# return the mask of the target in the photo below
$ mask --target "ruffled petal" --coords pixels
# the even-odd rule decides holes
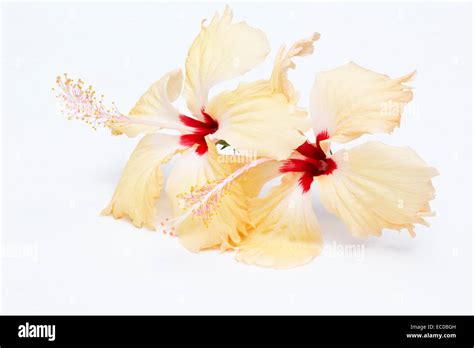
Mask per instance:
[[[272,73],[271,82],[272,90],[276,93],[280,93],[285,94],[291,104],[296,104],[298,97],[297,93],[288,78],[288,73],[289,69],[295,69],[296,66],[292,59],[295,57],[301,57],[309,55],[313,53],[314,49],[313,43],[320,38],[320,33],[314,33],[306,39],[302,39],[296,42],[286,52],[285,46],[281,47],[276,57]]]
[[[218,131],[212,135],[217,139],[224,139],[235,148],[244,151],[252,151],[258,156],[281,160],[288,158],[292,151],[305,141],[305,137],[302,133],[310,128],[310,122],[306,112],[289,104],[286,95],[273,93],[269,82],[264,80],[251,83],[241,83],[235,90],[223,92],[212,99],[205,110],[218,121],[219,125]]]
[[[310,193],[303,193],[298,184],[298,175],[291,174],[282,178],[281,184],[273,188],[268,195],[262,198],[256,198],[251,201],[249,210],[252,224],[255,228],[248,230],[248,235],[237,247],[236,259],[240,261],[265,267],[282,268],[288,268],[302,265],[310,261],[322,251],[322,239],[319,224],[313,210]]]
[[[200,210],[200,214],[190,214],[193,208],[186,203],[194,204],[197,200],[203,202],[203,196],[198,194],[199,190],[208,187],[214,187],[228,176],[232,171],[228,163],[219,163],[216,147],[212,142],[207,141],[208,150],[204,155],[199,155],[194,151],[189,151],[177,160],[170,173],[166,186],[166,191],[172,204],[175,215],[179,220],[181,216],[186,216],[176,227],[175,234],[179,236],[180,242],[189,250],[195,252],[205,249],[214,248],[229,249],[233,243],[238,243],[246,232],[245,226],[248,222],[247,199],[239,183],[234,181],[217,193],[215,202],[211,199],[204,209]],[[183,205],[183,196],[187,196]]]
[[[202,117],[200,111],[207,103],[209,90],[218,83],[240,76],[252,69],[264,60],[271,49],[265,35],[261,30],[253,28],[244,22],[232,23],[233,13],[227,5],[221,17],[217,12],[207,27],[202,25],[201,31],[190,48],[186,62],[186,75],[185,92],[187,100],[187,106],[196,117]]]
[[[115,135],[124,133],[131,137],[144,133],[149,134],[153,133],[162,128],[182,130],[186,128],[179,122],[179,111],[171,104],[178,98],[181,93],[183,81],[182,71],[178,69],[171,72],[162,77],[159,81],[155,82],[141,97],[126,117],[121,117],[112,123],[111,127]]]
[[[250,198],[258,196],[263,186],[272,179],[276,178],[282,174],[279,170],[282,162],[271,160],[258,165],[250,169],[238,179],[239,183],[240,183],[246,196]],[[236,165],[234,163],[233,168],[234,171],[243,165],[242,164]]]
[[[410,87],[404,84],[414,76],[415,71],[399,78],[393,79],[385,75],[377,73],[361,67],[352,62],[335,69],[321,73],[317,77],[311,92],[310,105],[310,113],[313,120],[313,126],[316,134],[327,131],[330,137],[327,141],[345,143],[366,133],[389,133],[399,126],[401,115],[406,104],[412,100],[412,92]]]
[[[151,229],[155,229],[156,217],[156,209],[155,205],[160,193],[163,183],[163,176],[160,170],[160,165],[167,162],[173,155],[182,149],[178,136],[160,134],[146,135],[138,144],[130,158],[121,177],[111,201],[109,205],[101,212],[106,215],[112,215],[116,218],[129,217],[133,224],[138,227],[146,226]]]
[[[436,194],[430,179],[438,174],[436,169],[427,165],[414,151],[407,147],[397,147],[384,144],[380,142],[368,142],[348,150],[340,150],[331,157],[337,163],[337,168],[332,174],[319,176],[315,178],[322,202],[326,209],[343,220],[353,235],[358,236],[380,236],[384,228],[399,230],[406,228],[414,236],[414,224],[427,224],[423,217],[433,215],[428,202],[433,199]]]

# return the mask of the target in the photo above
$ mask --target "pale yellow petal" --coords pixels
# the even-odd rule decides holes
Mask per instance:
[[[368,142],[348,150],[340,150],[332,157],[338,167],[332,174],[315,177],[321,200],[326,209],[342,219],[352,234],[356,236],[380,236],[384,228],[396,230],[406,229],[414,236],[414,224],[427,224],[423,217],[433,215],[430,209],[429,202],[436,195],[430,178],[438,174],[436,169],[427,165],[414,151],[407,147],[397,147],[384,144],[380,142]]]
[[[238,180],[241,185],[246,196],[250,198],[258,196],[263,186],[272,179],[277,178],[280,174],[279,169],[281,165],[281,162],[272,160],[258,165],[250,169],[238,179]],[[243,164],[237,165],[239,166],[234,165],[232,170],[235,170]]]
[[[302,265],[310,261],[322,251],[322,239],[318,222],[312,207],[311,196],[309,192],[303,194],[297,180],[299,176],[291,174],[284,177],[280,185],[275,187],[264,198],[254,198],[250,204],[250,217],[254,228],[248,231],[248,235],[237,247],[236,258],[240,261],[265,267],[282,268],[288,268]]]
[[[412,100],[412,92],[410,87],[404,84],[414,76],[414,72],[396,79],[368,70],[351,62],[336,69],[321,73],[317,76],[311,93],[310,106],[310,113],[313,120],[313,127],[316,134],[327,130],[331,141],[342,143],[352,140],[366,133],[389,133],[399,126],[401,115],[406,104]]]
[[[182,72],[178,69],[170,72],[152,85],[142,96],[131,110],[127,116],[121,117],[110,125],[115,135],[125,133],[130,137],[134,137],[139,134],[149,134],[154,133],[158,130],[163,128],[180,130],[186,128],[179,122],[179,112],[172,104],[179,96],[182,90],[183,78]]]
[[[196,252],[203,249],[214,248],[226,249],[231,247],[231,244],[239,242],[246,231],[245,227],[248,222],[247,199],[239,183],[235,181],[223,191],[223,195],[219,198],[217,208],[205,210],[209,213],[205,217],[210,219],[204,219],[193,214],[185,218],[176,228],[174,233],[178,235],[181,243],[189,250]],[[166,191],[171,201],[176,218],[190,212],[190,208],[185,206],[180,198],[183,193],[193,192],[207,185],[212,185],[229,175],[232,171],[228,163],[219,163],[214,143],[208,142],[209,151],[201,156],[194,151],[188,152],[178,159],[171,171],[166,186]]]
[[[145,226],[151,229],[155,229],[156,217],[156,209],[155,205],[160,193],[163,183],[163,176],[160,170],[160,165],[166,162],[176,153],[182,149],[177,136],[158,134],[146,135],[138,144],[131,156],[120,179],[110,204],[104,209],[102,213],[107,215],[111,214],[116,218],[128,217],[136,227],[140,227]]]
[[[272,92],[269,82],[264,80],[251,83],[241,83],[235,90],[223,92],[212,99],[205,110],[219,122],[219,129],[212,135],[217,139],[224,139],[238,150],[255,152],[258,157],[267,157],[278,160],[286,159],[306,138],[302,133],[311,127],[306,112],[289,104],[285,96],[281,93],[276,94]]]
[[[252,69],[264,60],[270,50],[269,44],[265,35],[261,30],[252,27],[244,22],[232,23],[233,13],[227,5],[223,14],[216,14],[208,26],[202,25],[201,31],[190,48],[186,62],[186,74],[185,91],[188,107],[195,116],[200,117],[200,111],[207,103],[209,90],[217,84],[239,76]]]
[[[295,69],[296,66],[292,59],[295,57],[301,57],[309,55],[313,53],[314,49],[313,43],[320,38],[320,33],[314,33],[306,39],[299,40],[292,45],[289,50],[286,50],[285,46],[281,47],[275,60],[271,78],[271,83],[273,91],[279,93],[285,94],[291,104],[296,104],[298,97],[297,93],[288,78],[288,73],[289,69]]]

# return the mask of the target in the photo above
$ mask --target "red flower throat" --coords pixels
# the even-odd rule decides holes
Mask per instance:
[[[299,157],[287,159],[280,168],[280,172],[284,173],[291,172],[299,172],[303,173],[299,180],[299,182],[304,192],[309,191],[312,183],[315,176],[328,175],[332,173],[337,167],[336,163],[331,158],[327,158],[320,146],[320,142],[329,138],[327,131],[323,131],[317,135],[315,145],[306,141],[295,150],[299,153]],[[204,136],[215,133],[218,129],[218,122],[214,119],[202,108],[201,113],[204,119],[203,121],[184,115],[179,116],[181,122],[185,125],[194,129],[191,134],[185,134],[180,136],[180,144],[187,147],[198,145],[195,150],[197,154],[202,155],[208,151],[208,147]]]
[[[300,172],[304,174],[299,178],[299,182],[304,192],[308,192],[315,176],[328,175],[332,173],[337,167],[336,162],[330,158],[327,158],[324,152],[320,146],[320,142],[329,138],[328,131],[323,131],[317,135],[315,144],[310,143],[307,141],[298,147],[296,151],[301,155],[296,158],[291,158],[285,161],[283,165],[280,168],[280,172],[284,173],[291,172]]]
[[[206,113],[204,108],[202,108],[200,113],[204,116],[204,121],[199,120],[185,115],[180,115],[179,118],[181,122],[185,125],[195,129],[189,134],[185,134],[180,136],[180,144],[187,147],[191,147],[197,144],[196,153],[200,155],[204,154],[208,151],[208,147],[205,138],[208,134],[212,134],[216,132],[218,128],[218,122],[212,118],[209,114]]]

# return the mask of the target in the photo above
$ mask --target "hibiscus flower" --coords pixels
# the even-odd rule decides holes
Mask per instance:
[[[342,149],[333,154],[330,149],[331,143],[346,143],[368,133],[390,133],[399,125],[403,108],[412,98],[412,89],[405,84],[413,77],[414,72],[396,79],[362,68],[352,62],[336,69],[318,74],[311,92],[310,111],[316,141],[301,143],[288,159],[279,163],[278,170],[266,163],[267,168],[261,168],[258,176],[268,179],[284,174],[279,185],[272,188],[265,197],[252,197],[249,210],[251,225],[248,234],[236,247],[238,260],[246,263],[275,268],[287,268],[305,264],[321,252],[323,245],[319,224],[312,207],[310,188],[315,187],[325,208],[343,221],[352,235],[359,237],[381,236],[383,229],[406,230],[414,237],[414,224],[429,225],[424,218],[434,215],[429,205],[435,194],[431,179],[438,174],[437,170],[429,166],[410,148],[387,145],[377,141],[370,141],[349,149]],[[261,182],[256,191],[261,188]]]
[[[270,50],[265,34],[243,22],[234,23],[231,9],[227,6],[221,16],[218,12],[208,24],[203,24],[187,55],[184,76],[180,69],[169,72],[147,90],[127,115],[122,114],[115,108],[106,108],[101,100],[97,100],[92,89],[84,89],[82,80],[75,82],[68,78],[58,80],[65,111],[70,117],[83,119],[94,127],[105,124],[116,135],[125,134],[131,137],[144,134],[129,160],[109,205],[102,212],[117,218],[128,217],[135,226],[155,229],[158,219],[157,205],[165,182],[160,167],[177,154],[181,154],[172,169],[166,185],[166,192],[173,210],[171,229],[188,249],[195,251],[208,248],[227,248],[241,241],[249,221],[246,190],[239,182],[225,188],[225,195],[219,196],[219,205],[208,209],[190,204],[183,206],[183,199],[191,191],[204,186],[221,183],[234,169],[233,165],[219,162],[215,143],[222,142],[242,151],[251,151],[266,159],[281,160],[288,158],[294,149],[305,140],[303,133],[311,127],[306,111],[296,106],[297,94],[287,77],[288,69],[294,69],[293,57],[307,55],[313,53],[313,44],[319,37],[319,33],[297,42],[287,50],[283,46],[276,57],[271,78],[248,83],[240,83],[236,89],[222,92],[209,100],[209,92],[217,84],[238,77],[252,69],[263,61]],[[173,104],[181,94],[183,83],[186,102],[190,114],[181,113]],[[217,202],[213,196],[207,203]]]

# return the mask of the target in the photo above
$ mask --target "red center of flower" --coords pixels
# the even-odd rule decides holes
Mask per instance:
[[[309,191],[312,183],[315,176],[328,175],[332,173],[337,167],[335,161],[330,158],[327,158],[324,152],[320,146],[320,142],[329,138],[327,131],[323,131],[318,134],[316,138],[316,143],[314,144],[306,142],[299,146],[296,150],[299,154],[296,157],[286,160],[280,168],[280,172],[284,173],[291,172],[300,172],[304,174],[299,178],[299,182],[304,192]]]
[[[204,110],[202,107],[201,112],[204,119],[203,121],[184,115],[179,116],[181,122],[185,125],[194,129],[191,134],[185,134],[180,136],[180,144],[187,147],[191,147],[197,144],[196,153],[202,155],[207,152],[208,148],[205,138],[208,134],[212,134],[216,132],[218,128],[218,122],[215,120],[208,114]]]

